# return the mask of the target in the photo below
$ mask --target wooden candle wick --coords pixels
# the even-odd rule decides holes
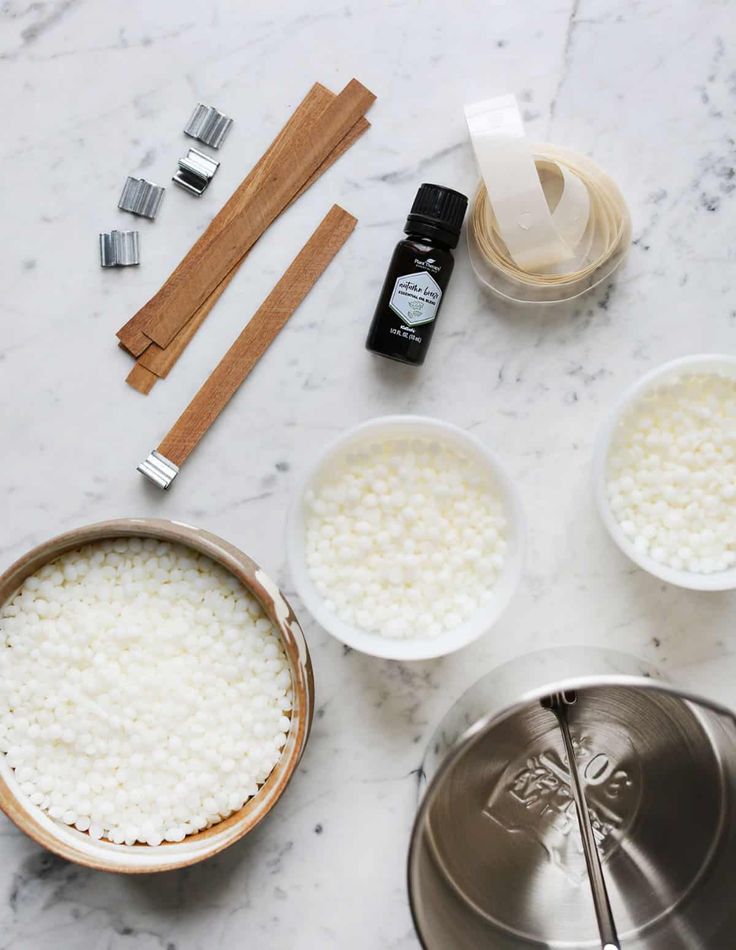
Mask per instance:
[[[281,278],[160,444],[137,469],[160,488],[167,489],[185,461],[311,289],[350,235],[358,221],[338,205],[334,205]]]

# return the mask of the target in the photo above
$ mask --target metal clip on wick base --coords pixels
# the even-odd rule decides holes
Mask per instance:
[[[138,265],[140,261],[139,248],[139,231],[122,231],[112,230],[110,233],[99,233],[100,263],[102,267],[108,267]]]
[[[174,463],[154,449],[143,462],[137,466],[137,470],[159,488],[166,491],[170,486],[179,471],[179,467]]]
[[[200,196],[205,191],[218,168],[220,163],[209,156],[194,148],[190,148],[186,157],[179,159],[178,164],[178,170],[171,180],[178,185],[196,196]]]

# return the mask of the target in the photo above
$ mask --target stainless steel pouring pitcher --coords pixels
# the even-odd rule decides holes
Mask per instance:
[[[654,669],[629,656],[603,650],[568,648],[537,653],[514,661],[483,677],[452,708],[433,735],[423,767],[426,786],[413,831],[409,857],[409,893],[416,929],[425,950],[531,950],[535,948],[601,948],[560,732],[554,717],[538,700],[556,691],[577,690],[578,700],[568,719],[622,950],[736,950],[736,722],[733,711],[667,683]]]

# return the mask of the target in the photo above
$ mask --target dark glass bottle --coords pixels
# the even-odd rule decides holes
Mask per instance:
[[[407,238],[399,242],[392,257],[371,325],[366,343],[367,349],[382,356],[412,365],[421,365],[425,359],[445,291],[454,267],[452,251],[457,245],[468,201],[467,197],[451,189],[425,183],[420,186],[404,229]]]

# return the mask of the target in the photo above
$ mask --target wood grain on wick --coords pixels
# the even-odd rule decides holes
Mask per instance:
[[[145,395],[149,394],[158,379],[156,375],[141,365],[136,363],[130,371],[125,381],[133,388]]]
[[[215,369],[158,447],[158,451],[180,467],[245,379],[351,234],[358,221],[338,205],[334,205]]]

